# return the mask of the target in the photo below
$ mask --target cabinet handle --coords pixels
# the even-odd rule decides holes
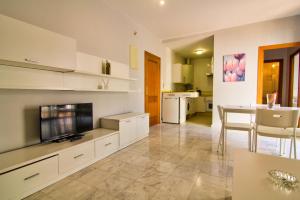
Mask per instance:
[[[74,157],[72,158],[76,159],[83,156],[85,154],[80,154]]]
[[[31,59],[26,58],[24,59],[26,62],[35,63],[39,63],[41,62],[37,60],[33,60]]]
[[[105,144],[105,146],[108,146],[112,144],[113,143],[109,143]]]
[[[124,122],[129,123],[132,122],[130,121],[132,120],[128,120]]]
[[[39,175],[40,175],[40,173],[36,173],[28,177],[24,178],[24,181],[26,181],[35,177]]]

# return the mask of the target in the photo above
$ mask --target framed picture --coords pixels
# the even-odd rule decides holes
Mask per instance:
[[[234,82],[245,81],[245,76],[246,58],[246,54],[244,53],[238,53],[240,54],[225,55],[223,58],[223,82]]]

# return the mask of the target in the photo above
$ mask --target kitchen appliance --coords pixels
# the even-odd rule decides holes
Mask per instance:
[[[93,129],[93,120],[92,103],[82,103],[80,104],[76,104],[54,105],[40,106],[40,136],[41,142],[58,141],[70,138],[71,139],[80,139],[83,132],[88,131]]]
[[[208,97],[204,98],[206,99],[206,111],[208,112],[212,112],[213,108],[213,104],[212,97]]]
[[[180,92],[176,93],[163,93],[162,104],[162,122],[165,123],[174,123],[178,124],[182,123],[186,121],[186,98],[189,97],[198,97],[198,93],[196,92]]]

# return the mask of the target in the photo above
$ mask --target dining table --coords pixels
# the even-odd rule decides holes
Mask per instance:
[[[258,154],[242,149],[235,149],[233,156],[234,161],[232,196],[232,200],[296,200],[300,199],[300,189],[299,183],[294,187],[289,187],[282,185],[274,183],[271,178],[269,174],[270,170],[280,170],[289,173],[297,178],[298,182],[300,178],[300,160],[291,159],[275,156],[270,155]]]
[[[300,108],[298,107],[282,107],[278,104],[274,105],[272,108],[268,108],[268,105],[266,104],[252,104],[248,105],[226,105],[222,106],[223,112],[223,120],[221,120],[225,123],[227,123],[228,119],[228,115],[229,113],[244,114],[248,114],[250,115],[249,122],[250,124],[255,122],[253,120],[254,115],[255,117],[256,109],[264,109],[283,110],[300,110]],[[222,154],[223,156],[226,149],[225,140],[225,134],[222,134]],[[223,133],[225,131],[223,130],[222,130]],[[224,126],[222,126],[223,128],[224,129]]]

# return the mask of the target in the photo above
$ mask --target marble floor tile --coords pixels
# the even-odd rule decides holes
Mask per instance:
[[[77,200],[84,199],[88,199],[92,197],[96,191],[96,188],[88,186],[89,185],[81,183],[78,181],[73,181],[61,186],[59,189],[53,190],[49,193],[48,192],[48,196],[54,199],[68,199]]]
[[[247,149],[247,137],[243,134],[238,134],[229,132],[227,151],[224,156],[217,153],[217,147],[219,136],[219,130],[215,130],[208,127],[201,126],[194,124],[184,124],[180,125],[168,124],[162,124],[150,128],[150,133],[148,137],[119,151],[68,177],[26,198],[26,200],[34,200],[38,199],[47,200],[73,199],[94,200],[185,200],[211,200],[231,199],[233,167],[233,151],[237,148],[242,148]],[[278,155],[278,149],[279,145],[277,140],[261,137],[259,140],[259,152],[269,154]],[[289,141],[286,148],[288,153],[289,145]]]

